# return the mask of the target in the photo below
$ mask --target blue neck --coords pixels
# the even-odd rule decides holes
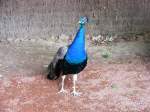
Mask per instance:
[[[85,44],[85,26],[84,25],[80,25],[80,27],[75,37],[75,38],[72,43],[69,47],[67,52],[66,55],[65,59],[70,63],[76,63],[74,64],[79,63],[80,63],[86,59]]]
[[[73,47],[78,47],[82,49],[85,49],[85,26],[84,25],[80,25],[80,27],[71,45],[70,44],[70,48]]]

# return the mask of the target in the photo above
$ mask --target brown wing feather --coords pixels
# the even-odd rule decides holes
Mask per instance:
[[[55,68],[57,64],[58,61],[64,58],[65,55],[67,51],[68,47],[66,46],[64,47],[60,47],[54,57],[51,63],[49,64],[48,69],[49,75],[48,73],[48,78],[52,80],[53,79],[57,79],[58,78],[55,73]]]

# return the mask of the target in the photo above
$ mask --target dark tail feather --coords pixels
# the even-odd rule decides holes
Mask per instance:
[[[49,73],[47,76],[47,79],[51,80],[55,80],[59,78],[56,76],[51,76]]]
[[[54,68],[52,63],[50,63],[48,67],[48,73],[47,78],[51,80],[55,80],[59,78],[58,77],[55,73],[55,68]]]

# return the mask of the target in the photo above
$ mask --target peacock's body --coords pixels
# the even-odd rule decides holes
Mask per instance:
[[[74,95],[78,95],[80,94],[76,92],[75,87],[75,83],[77,80],[77,74],[79,73],[86,67],[87,63],[87,53],[85,47],[85,25],[87,22],[87,17],[82,17],[79,22],[80,23],[80,27],[72,43],[68,46],[63,47],[59,48],[57,52],[49,66],[49,71],[48,78],[52,80],[59,78],[60,75],[62,78],[62,86],[60,92],[67,92],[64,89],[64,80],[66,76],[66,75],[71,74],[73,75],[73,90],[72,94]]]

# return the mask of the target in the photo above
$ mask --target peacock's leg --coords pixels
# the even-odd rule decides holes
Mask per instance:
[[[77,78],[77,74],[74,74],[73,77],[73,90],[71,94],[74,96],[80,96],[81,93],[77,92],[76,89],[76,84]]]
[[[61,88],[59,92],[57,93],[67,93],[67,92],[64,88],[64,81],[66,77],[66,75],[62,75],[64,76],[61,76],[62,80],[61,84]]]

